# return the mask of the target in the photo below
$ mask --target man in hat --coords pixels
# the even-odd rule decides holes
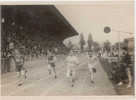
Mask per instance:
[[[71,51],[66,59],[67,67],[67,77],[70,78],[72,84],[71,85],[73,88],[75,80],[76,68],[77,67],[79,63],[78,59],[75,54],[76,52],[73,51],[75,50],[71,50]]]

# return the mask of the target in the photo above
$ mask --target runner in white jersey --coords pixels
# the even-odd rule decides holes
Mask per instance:
[[[73,88],[75,80],[76,68],[78,66],[79,62],[77,57],[76,57],[74,52],[72,51],[71,51],[66,59],[67,67],[67,77],[70,78],[72,84],[71,85]]]
[[[96,68],[95,67],[97,63],[96,60],[97,60],[95,55],[93,55],[89,53],[88,54],[88,66],[90,74],[90,77],[91,83],[94,83],[94,73],[96,73]]]

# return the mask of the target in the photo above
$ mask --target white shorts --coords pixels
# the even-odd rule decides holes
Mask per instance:
[[[53,66],[50,64],[48,64],[48,69],[51,70],[54,68],[55,68],[55,63]]]
[[[21,75],[25,76],[27,72],[26,70],[21,70]]]
[[[50,64],[48,64],[48,69],[51,70],[52,68]]]
[[[90,73],[93,73],[93,68],[89,68]]]
[[[17,72],[17,76],[18,78],[27,76],[27,71],[26,70],[22,70],[19,72]]]
[[[75,77],[75,72],[76,74],[75,70],[69,69],[68,71],[67,69],[67,73],[66,76],[69,77]]]

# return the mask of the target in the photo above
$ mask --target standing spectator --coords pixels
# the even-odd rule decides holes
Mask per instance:
[[[125,63],[124,61],[126,67],[126,71],[128,79],[128,84],[127,88],[130,88],[132,85],[132,64],[131,57],[128,52],[128,50],[124,58]]]
[[[14,49],[9,49],[7,52],[7,64],[8,62],[7,67],[7,72],[10,72],[12,67],[12,62],[14,59]]]
[[[54,49],[55,54],[58,54],[58,48],[57,47],[55,48]]]
[[[7,55],[6,50],[3,50],[1,53],[2,57],[1,60],[1,64],[2,66],[1,67],[2,73],[6,73],[8,68],[8,62],[9,64]]]

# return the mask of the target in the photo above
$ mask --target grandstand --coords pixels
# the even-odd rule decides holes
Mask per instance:
[[[63,42],[63,40],[67,38],[78,34],[76,31],[57,9],[54,5],[12,5],[4,5],[6,6],[2,6],[2,17],[5,21],[2,25],[2,34],[3,46],[7,46],[7,43],[10,41],[14,42],[15,44],[19,44],[24,45],[29,48],[29,47],[33,47],[33,45],[39,45],[44,48],[57,46],[60,47],[64,47]]]
[[[2,30],[1,34],[2,38],[1,40],[2,46],[1,44],[2,56],[2,73],[4,69],[5,71],[5,66],[9,67],[8,66],[10,65],[5,65],[7,62],[7,57],[6,57],[7,53],[10,49],[11,48],[25,48],[25,54],[34,56],[34,53],[36,56],[42,52],[47,52],[45,51],[49,48],[57,48],[59,52],[60,53],[64,53],[68,50],[67,48],[63,43],[64,39],[78,34],[74,28],[71,25],[63,16],[59,11],[54,5],[3,5],[1,6],[2,22]]]

